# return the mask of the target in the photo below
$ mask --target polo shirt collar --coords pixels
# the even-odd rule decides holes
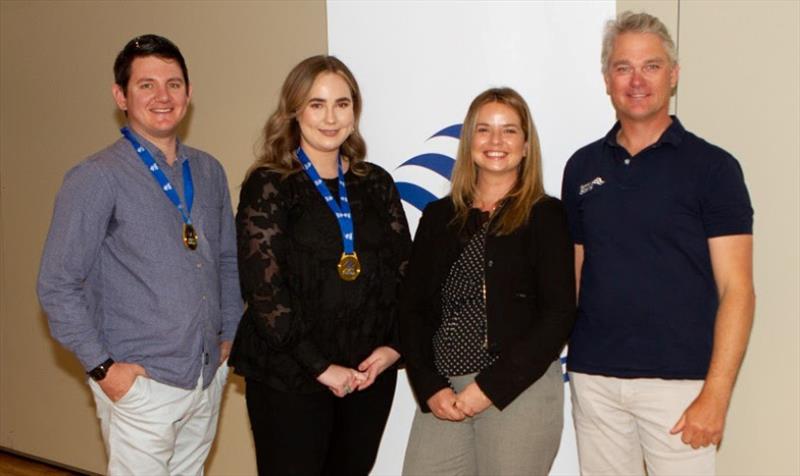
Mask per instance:
[[[686,131],[677,117],[678,116],[671,115],[672,122],[657,141],[649,147],[657,147],[663,144],[670,144],[676,147],[680,145],[686,132]],[[605,143],[613,147],[621,147],[617,141],[617,135],[621,126],[618,120],[604,138]]]

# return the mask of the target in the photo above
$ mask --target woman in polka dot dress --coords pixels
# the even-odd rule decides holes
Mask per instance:
[[[562,203],[544,192],[539,141],[527,104],[517,92],[508,88],[486,90],[472,102],[464,122],[449,196],[428,204],[418,226],[401,302],[400,335],[408,376],[419,405],[411,431],[403,471],[406,475],[467,474],[490,475],[547,474],[558,449],[563,421],[563,381],[558,358],[576,318],[573,250]]]

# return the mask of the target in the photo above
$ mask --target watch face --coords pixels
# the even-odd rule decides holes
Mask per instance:
[[[95,368],[88,372],[88,374],[94,381],[99,381],[105,378],[108,368],[115,362],[111,359],[108,360],[99,365]]]
[[[89,375],[93,380],[98,381],[102,380],[106,375],[106,369],[101,366],[91,370],[89,373]]]

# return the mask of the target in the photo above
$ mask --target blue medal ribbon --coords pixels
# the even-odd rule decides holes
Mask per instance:
[[[308,157],[302,149],[298,147],[297,156],[307,174],[337,219],[339,225],[343,243],[343,253],[337,266],[340,277],[346,281],[354,281],[361,272],[361,267],[357,256],[354,250],[354,227],[342,167],[341,157],[337,157],[339,203],[336,202],[330,191],[324,183]]]
[[[339,202],[338,204],[316,170],[308,157],[302,149],[303,148],[297,148],[297,157],[303,166],[305,171],[337,219],[339,225],[343,243],[343,251],[345,255],[352,255],[354,252],[354,230],[352,217],[342,167],[341,158],[337,157],[338,175]]]
[[[132,133],[126,126],[119,130],[125,138],[130,142],[140,158],[171,202],[173,203],[180,213],[185,226],[184,233],[184,241],[189,249],[195,249],[197,245],[197,237],[192,225],[191,216],[194,194],[192,177],[190,167],[189,160],[184,160],[182,166],[182,172],[184,187],[184,199],[186,203],[185,209],[176,191],[149,151],[143,146],[138,141]],[[190,244],[193,238],[194,245]]]

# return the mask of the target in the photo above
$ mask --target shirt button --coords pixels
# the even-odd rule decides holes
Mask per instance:
[[[198,269],[201,268],[202,268],[202,263],[197,263],[196,266]]]
[[[630,164],[630,160],[629,158],[624,160],[625,165],[629,165]]]
[[[207,298],[204,294],[201,298],[204,302]]]
[[[487,267],[491,268],[493,265],[493,260],[489,259],[487,263]]]

